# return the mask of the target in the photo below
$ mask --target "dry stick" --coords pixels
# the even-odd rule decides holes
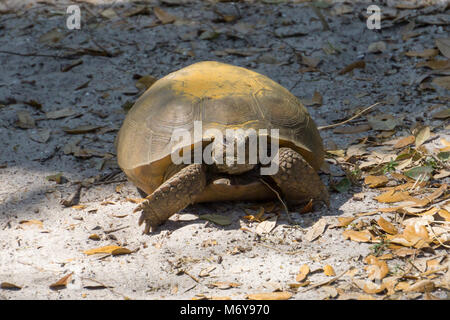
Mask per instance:
[[[264,184],[272,191],[276,194],[277,197],[284,207],[290,224],[295,224],[292,220],[290,216],[290,214],[286,204],[285,203],[282,199],[279,193],[274,189],[265,181],[262,179],[258,179]]]
[[[337,276],[331,279],[321,283],[316,284],[308,288],[301,292],[306,292],[312,289],[326,285],[330,284],[334,282],[340,278],[348,272],[351,268],[349,268]]]
[[[428,222],[427,225],[430,229],[435,237],[435,238],[442,246],[446,248],[450,248],[450,246],[448,246],[441,242],[440,240],[434,231],[432,227]]]
[[[360,116],[367,111],[378,105],[382,103],[384,103],[384,101],[380,101],[370,106],[359,112],[355,115],[348,119],[342,122],[325,126],[322,126],[318,127],[318,130],[321,130],[336,127],[344,124],[349,122],[354,119]]]

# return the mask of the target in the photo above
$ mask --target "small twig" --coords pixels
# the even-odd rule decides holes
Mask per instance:
[[[94,282],[104,287],[114,294],[121,296],[125,299],[129,299],[128,297],[123,294],[118,292],[114,290],[113,290],[111,286],[108,286],[101,282],[97,280],[90,278],[80,277],[82,280],[86,280]]]
[[[348,269],[337,276],[331,279],[321,283],[317,284],[314,285],[308,288],[303,291],[304,292],[308,291],[312,289],[326,285],[328,285],[334,282],[340,278],[348,272],[351,268],[348,268]]]
[[[279,193],[274,189],[265,181],[262,179],[258,179],[264,184],[272,191],[274,192],[279,200],[282,204],[286,212],[289,222],[290,223],[294,224],[294,223],[291,218],[290,215],[289,211],[286,204],[285,203],[282,199]]]
[[[103,232],[106,234],[114,233],[114,232],[124,229],[129,228],[129,226],[126,226],[118,228],[105,231]]]
[[[380,101],[370,106],[359,112],[350,118],[344,121],[338,123],[325,126],[322,126],[318,127],[318,130],[322,130],[339,126],[349,122],[354,119],[360,116],[367,111],[378,105],[382,103],[384,103],[384,101]]]
[[[441,245],[446,248],[450,248],[450,246],[446,245],[440,241],[440,240],[434,231],[432,227],[428,222],[427,225],[430,229],[435,237],[435,238],[440,244]]]

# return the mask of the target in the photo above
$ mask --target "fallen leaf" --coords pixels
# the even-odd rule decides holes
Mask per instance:
[[[365,67],[365,62],[364,60],[361,60],[354,62],[350,64],[338,72],[338,75],[343,75],[347,73],[352,71],[357,68],[362,69],[366,68]]]
[[[369,124],[372,128],[374,130],[388,131],[393,130],[396,126],[401,124],[401,123],[398,118],[393,116],[389,114],[379,114],[381,115],[372,116],[368,116],[367,119]]]
[[[394,189],[386,192],[374,198],[375,199],[380,202],[385,203],[391,203],[409,200],[411,197],[407,191],[399,191]]]
[[[27,132],[31,140],[41,143],[46,143],[50,137],[51,131],[51,130],[47,128],[44,128],[40,129],[32,129]]]
[[[176,19],[176,17],[172,15],[169,14],[162,9],[158,7],[154,7],[153,11],[155,15],[160,21],[163,24],[168,24],[173,23]]]
[[[9,290],[20,290],[23,288],[19,286],[12,283],[7,282],[3,282],[0,284],[0,288],[2,289]]]
[[[105,10],[104,10],[100,13],[102,17],[109,19],[114,19],[118,17],[117,13],[115,12],[113,8],[109,8]]]
[[[346,227],[357,218],[353,217],[338,217],[338,225],[337,223],[336,227]]]
[[[406,56],[411,57],[431,58],[439,54],[439,50],[435,49],[426,49],[421,52],[413,51],[409,51],[405,53]]]
[[[415,180],[419,179],[420,177],[421,181],[428,181],[434,169],[430,166],[418,166],[420,167],[415,167],[404,172],[405,175]]]
[[[336,298],[339,294],[336,288],[335,288],[331,286],[322,286],[322,291],[323,289],[326,293],[325,299],[326,298]]]
[[[61,289],[66,288],[67,285],[73,273],[70,273],[62,278],[56,282],[50,285],[50,289],[56,290],[60,290]]]
[[[62,128],[64,131],[65,132],[69,134],[81,134],[93,132],[100,128],[101,128],[101,126],[95,125],[82,125],[74,128],[70,128],[66,127]]]
[[[217,287],[219,289],[225,290],[226,289],[239,287],[242,284],[231,282],[215,282],[210,284],[212,285],[210,286]]]
[[[41,229],[43,228],[43,222],[39,220],[21,220],[23,221],[19,221],[20,226],[21,225],[30,226],[36,226]]]
[[[91,234],[88,238],[88,239],[96,241],[100,240],[102,238],[97,234]]]
[[[435,119],[446,119],[450,117],[450,108],[448,108],[441,111],[435,113],[432,117]]]
[[[386,233],[393,234],[397,234],[398,232],[398,231],[393,224],[384,219],[385,218],[380,217],[377,221],[377,223]]]
[[[415,135],[415,144],[416,148],[417,148],[430,138],[430,128],[427,126],[419,129]]]
[[[441,38],[435,40],[436,45],[442,54],[444,56],[450,59],[450,38]]]
[[[133,252],[128,249],[119,246],[113,245],[108,245],[110,246],[106,246],[83,251],[86,255],[103,254],[110,254],[115,255],[131,253],[131,252]]]
[[[71,116],[76,114],[76,112],[70,108],[63,108],[65,109],[61,109],[53,111],[46,112],[46,118],[49,119],[57,119],[66,117]]]
[[[291,298],[292,297],[292,293],[286,292],[269,292],[267,293],[262,293],[250,294],[246,296],[247,299],[252,300],[287,300]]]
[[[323,218],[320,219],[320,220],[315,223],[307,233],[304,238],[310,242],[311,242],[316,239],[323,234],[328,224],[327,220]]]
[[[438,86],[443,88],[447,90],[450,90],[450,76],[445,76],[443,77],[439,77],[435,78],[432,80],[432,84],[438,85]]]
[[[261,222],[258,224],[255,230],[256,233],[261,235],[269,233],[276,227],[277,217],[275,216],[271,218]]]
[[[370,242],[372,237],[371,236],[369,232],[364,232],[352,230],[347,230],[343,232],[343,234],[344,238],[359,242]]]
[[[434,59],[432,60],[422,61],[416,64],[417,69],[418,68],[423,67],[427,67],[433,70],[445,70],[450,68],[450,60],[438,60]]]
[[[327,276],[334,276],[336,275],[334,270],[332,266],[330,265],[325,265],[323,268],[324,274]]]
[[[296,280],[297,282],[301,282],[306,279],[310,271],[310,269],[308,265],[307,264],[303,264],[300,269],[299,273],[296,276]]]
[[[379,281],[383,279],[388,274],[389,270],[386,262],[382,260],[381,261],[374,256],[373,255],[369,255],[369,256],[365,258],[365,262],[370,265],[365,267],[365,268],[368,273],[368,278],[371,280],[375,280]]]
[[[370,188],[374,188],[378,187],[385,186],[389,180],[386,176],[376,176],[368,175],[370,176],[366,176],[364,182],[365,184],[369,185]]]
[[[16,123],[17,126],[23,129],[28,129],[37,127],[36,126],[35,121],[32,117],[29,112],[25,111],[18,111],[17,114],[18,121]]]
[[[405,137],[397,141],[395,145],[393,147],[397,149],[400,148],[402,148],[411,144],[415,142],[415,136],[411,135],[406,137]]]
[[[198,216],[200,217],[198,218],[201,219],[209,221],[221,226],[226,226],[231,224],[232,222],[231,218],[228,216],[221,215],[215,214],[206,214]]]
[[[379,41],[377,42],[371,43],[368,48],[368,52],[371,53],[381,53],[386,51],[387,47],[385,42],[383,41]]]

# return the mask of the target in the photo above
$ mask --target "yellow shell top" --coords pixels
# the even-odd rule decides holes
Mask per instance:
[[[288,146],[300,153],[317,171],[323,163],[324,155],[322,141],[316,126],[306,109],[297,98],[282,86],[265,76],[247,69],[213,61],[207,61],[194,64],[169,74],[156,82],[139,98],[127,115],[117,137],[116,143],[118,163],[133,183],[149,194],[163,182],[164,173],[171,162],[171,134],[177,129],[186,129],[193,135],[194,121],[201,121],[203,131],[212,128],[223,130],[228,128],[255,129],[279,129],[280,146]]]

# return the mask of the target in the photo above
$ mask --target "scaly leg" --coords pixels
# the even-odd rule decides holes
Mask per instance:
[[[193,203],[194,196],[200,193],[204,190],[206,183],[206,173],[203,164],[192,164],[183,168],[160,186],[137,207],[134,212],[141,210],[143,211],[139,220],[139,225],[145,222],[145,229],[144,233],[148,233],[155,230],[157,226],[165,222],[169,217]]]
[[[298,203],[303,202],[307,202],[312,199],[325,202],[329,207],[329,195],[327,189],[316,172],[304,158],[297,152],[289,148],[279,148],[279,170],[275,175],[271,176],[281,190],[284,196],[288,202]]]

